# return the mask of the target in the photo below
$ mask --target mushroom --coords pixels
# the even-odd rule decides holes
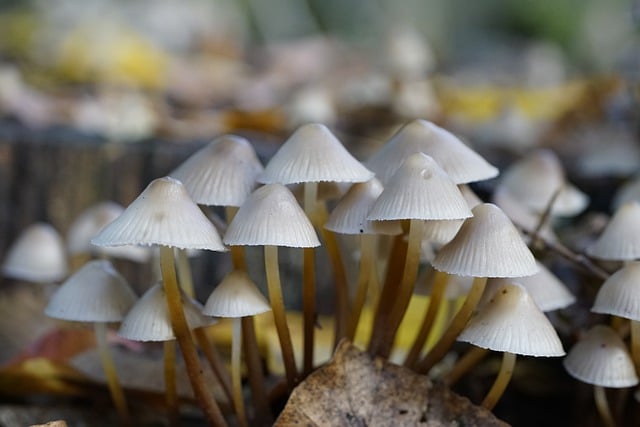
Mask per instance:
[[[240,426],[248,426],[242,393],[241,374],[241,352],[242,318],[249,317],[271,310],[268,302],[245,272],[241,270],[234,270],[223,279],[209,296],[202,311],[204,315],[225,318],[233,318],[232,339],[231,374],[233,389],[233,399]]]
[[[23,230],[10,247],[2,265],[2,272],[4,276],[15,279],[38,283],[47,283],[56,282],[66,277],[68,273],[68,263],[63,240],[58,232],[52,225],[45,223],[34,223]]]
[[[465,221],[455,238],[439,250],[432,263],[435,269],[451,274],[475,277],[474,281],[465,301],[441,338],[421,361],[417,365],[417,369],[420,373],[429,371],[433,365],[443,357],[467,322],[482,295],[488,277],[521,277],[534,274],[537,270],[535,259],[523,241],[518,232],[506,215],[495,205],[486,203],[478,205],[472,209],[473,216]]]
[[[108,388],[121,421],[124,425],[131,425],[131,420],[125,397],[118,378],[114,362],[107,341],[107,322],[121,322],[129,308],[135,303],[137,297],[126,281],[115,269],[110,262],[96,260],[87,263],[75,273],[66,280],[52,296],[45,310],[45,314],[50,317],[71,321],[88,322],[92,323],[101,360],[107,381]]]
[[[638,378],[631,358],[622,339],[609,327],[602,325],[596,325],[579,341],[570,350],[563,362],[565,368],[570,375],[579,380],[594,386],[594,398],[597,409],[606,427],[614,427],[615,423],[608,404],[604,387],[620,388],[631,387],[638,384]]]
[[[362,309],[365,303],[369,287],[378,288],[378,278],[376,266],[377,234],[396,235],[402,232],[400,224],[395,221],[372,221],[367,219],[368,213],[383,189],[382,184],[374,178],[366,182],[353,184],[346,194],[341,198],[329,216],[324,227],[336,233],[352,235],[358,235],[360,242],[360,263],[358,279],[355,296],[351,309],[351,315],[347,324],[346,339],[353,340],[355,335]]]
[[[633,201],[624,204],[618,208],[600,235],[595,242],[586,248],[587,254],[593,257],[604,260],[621,261],[628,261],[640,258],[640,203]]]
[[[224,242],[230,246],[239,245],[264,246],[265,265],[270,302],[279,339],[289,388],[293,388],[297,380],[297,369],[290,335],[286,317],[279,272],[278,257],[278,246],[303,248],[320,246],[312,224],[301,209],[292,193],[281,184],[269,184],[255,190],[240,208],[224,234]]]
[[[323,228],[327,214],[325,204],[318,201],[318,184],[322,182],[341,182],[348,183],[365,182],[373,178],[374,174],[353,157],[336,137],[324,124],[311,123],[299,127],[282,145],[267,164],[264,171],[258,179],[262,184],[277,183],[285,185],[304,183],[304,201],[303,205],[305,212],[324,241],[334,272],[336,306],[334,347],[345,334],[348,306],[348,293],[346,275],[335,235],[330,230]],[[312,370],[314,328],[315,322],[315,257],[313,248],[306,248],[303,252],[303,270],[304,356],[303,367],[306,375]]]
[[[118,246],[131,244],[160,246],[160,264],[164,288],[172,326],[185,361],[187,371],[195,396],[207,419],[213,425],[222,426],[226,424],[219,408],[203,381],[199,358],[183,313],[182,300],[175,270],[173,248],[192,249],[204,249],[218,251],[226,251],[215,228],[193,201],[180,181],[169,177],[153,180],[147,187],[125,210],[118,218],[108,225],[92,240],[93,244],[100,246]]]
[[[499,373],[492,387],[481,404],[491,411],[504,392],[513,372],[517,354],[541,357],[550,357],[563,356],[565,353],[559,338],[552,325],[527,292],[525,288],[514,282],[501,285],[486,303],[479,307],[457,339],[480,347],[503,352],[503,359]]]
[[[388,356],[396,333],[409,302],[417,276],[422,236],[423,220],[449,220],[464,219],[471,216],[471,211],[457,186],[432,158],[422,153],[415,153],[407,158],[389,181],[369,212],[367,219],[376,221],[385,220],[406,220],[409,224],[408,241],[404,266],[399,288],[396,283],[386,282],[382,291],[380,303],[377,308],[372,337],[369,346],[369,351],[377,355]]]

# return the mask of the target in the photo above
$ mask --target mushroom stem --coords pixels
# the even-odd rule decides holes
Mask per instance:
[[[346,336],[350,341],[354,340],[362,309],[366,300],[369,286],[370,283],[377,280],[376,276],[374,260],[377,248],[375,235],[363,234],[360,237],[360,261],[358,281],[356,293],[351,310],[351,316],[348,323],[347,332]]]
[[[605,427],[615,427],[616,425],[611,412],[606,395],[604,387],[596,385],[594,385],[594,398],[598,412],[600,416]]]
[[[451,387],[466,373],[488,354],[489,350],[484,348],[474,346],[458,360],[449,373],[445,376],[444,381],[447,386]]]
[[[418,360],[426,342],[439,309],[443,298],[448,280],[448,276],[446,272],[436,271],[429,302],[429,305],[424,317],[419,331],[405,360],[404,365],[412,369]]]
[[[235,246],[231,246],[230,251],[232,259],[232,263],[235,269],[240,270],[246,271],[246,262],[244,254],[244,247],[239,245]],[[226,223],[230,224],[237,212],[239,208],[232,206],[226,206],[225,209]]]
[[[373,355],[382,355],[383,336],[389,319],[389,315],[392,307],[397,287],[397,283],[401,280],[404,262],[407,249],[407,245],[402,234],[394,237],[391,249],[389,253],[389,259],[387,265],[387,270],[383,287],[379,297],[379,301],[376,310],[375,316],[368,348],[368,352]]]
[[[128,426],[132,425],[123,390],[118,379],[116,367],[107,340],[107,327],[106,323],[100,322],[94,322],[94,333],[102,365],[105,375],[109,391],[113,401],[120,420],[123,425]]]
[[[199,346],[208,362],[211,369],[219,381],[226,396],[229,402],[233,402],[233,398],[232,387],[229,373],[222,359],[222,358],[214,344],[210,342],[204,328],[201,327],[194,330],[194,334]]]
[[[243,342],[245,362],[247,366],[249,383],[251,390],[254,408],[255,420],[259,420],[266,425],[271,425],[273,418],[269,405],[267,393],[265,387],[265,380],[258,348],[253,316],[241,317],[242,326]]]
[[[278,246],[266,245],[264,248],[265,264],[269,297],[280,344],[288,385],[291,390],[296,385],[297,371],[292,343],[286,316],[280,280],[278,260]]]
[[[388,322],[383,331],[383,336],[378,355],[384,357],[388,357],[391,351],[396,334],[411,298],[416,280],[418,271],[420,254],[420,245],[422,238],[422,234],[423,224],[422,220],[412,219],[409,222],[409,228],[408,241],[402,277],[399,288],[397,287],[393,297],[393,303],[389,313]]]
[[[233,399],[234,405],[238,419],[238,424],[242,427],[248,427],[248,423],[246,415],[242,389],[241,367],[242,339],[242,327],[241,318],[234,318],[232,328],[232,344],[231,367],[231,373],[233,389]]]
[[[640,322],[635,320],[630,320],[631,350],[632,359],[636,368],[636,370],[640,371]]]
[[[226,426],[227,424],[218,405],[204,382],[200,361],[187,324],[182,305],[182,299],[178,285],[176,275],[173,252],[172,248],[167,246],[160,246],[160,261],[164,287],[170,319],[175,336],[182,353],[189,379],[191,383],[196,400],[203,411],[208,422],[214,426]]]
[[[314,331],[316,312],[316,293],[315,270],[315,252],[314,248],[304,248],[303,251],[303,375],[305,376],[311,373],[313,369],[314,337]],[[304,209],[307,216],[316,228],[322,227],[317,222],[316,210],[318,182],[308,182],[304,184]]]
[[[176,426],[180,425],[179,405],[177,393],[176,378],[176,354],[175,339],[163,342],[164,362],[165,397],[167,408],[167,412],[169,424],[171,426]]]
[[[193,283],[190,263],[188,258],[186,249],[182,249],[176,248],[176,260],[178,280],[179,285],[183,292],[188,296],[193,298],[195,294],[195,291]]]
[[[489,392],[481,404],[489,410],[493,409],[503,394],[512,376],[517,356],[516,353],[504,352],[501,366],[497,377]]]
[[[482,278],[475,278],[472,286],[462,306],[452,320],[449,326],[439,340],[424,358],[416,366],[416,370],[420,373],[426,373],[444,356],[467,323],[473,311],[477,305],[481,297],[486,285],[487,277]]]

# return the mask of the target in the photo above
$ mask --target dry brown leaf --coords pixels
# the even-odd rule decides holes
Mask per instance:
[[[276,422],[275,426],[286,427],[303,426],[307,427],[344,426],[390,427],[415,426],[433,427],[461,425],[468,426],[508,426],[486,409],[474,405],[467,399],[457,395],[442,385],[433,383],[425,376],[421,376],[406,368],[392,364],[380,358],[374,358],[367,353],[359,350],[349,342],[343,341],[338,347],[332,361],[312,374],[294,390],[284,410]]]

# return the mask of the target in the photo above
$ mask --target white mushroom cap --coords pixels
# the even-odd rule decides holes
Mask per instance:
[[[608,278],[602,285],[597,294],[592,311],[598,313],[610,314],[640,322],[640,262],[636,261],[627,264]]]
[[[432,264],[436,269],[452,274],[479,277],[520,277],[535,274],[538,269],[533,256],[516,229],[506,215],[496,205],[486,203],[476,206],[472,211],[474,216],[465,220],[461,228],[454,238],[439,250]]]
[[[224,242],[229,245],[243,245],[256,246],[265,245],[296,247],[316,247],[320,245],[314,228],[291,192],[281,184],[269,184],[255,190],[237,212],[233,220],[229,225],[224,236]]]
[[[430,122],[423,120],[413,120],[400,129],[366,164],[372,170],[376,173],[376,177],[385,185],[408,156],[415,153],[422,152],[432,157],[447,173],[456,184],[467,183],[492,178],[498,175],[498,169],[491,165],[483,158],[450,132]]]
[[[73,221],[67,233],[67,249],[71,255],[83,253],[96,253],[117,258],[123,258],[138,262],[145,262],[150,258],[151,254],[148,248],[132,245],[113,247],[105,247],[99,248],[91,244],[91,239],[95,236],[107,225],[115,220],[124,211],[124,207],[114,202],[108,201],[104,201],[95,204],[85,210]]]
[[[372,220],[387,220],[410,219],[437,220],[465,219],[472,215],[465,200],[457,186],[433,158],[422,153],[414,153],[407,158],[389,181],[380,195],[373,205],[367,219]]]
[[[251,316],[266,312],[271,310],[268,300],[263,296],[257,287],[251,280],[246,272],[239,270],[234,270],[225,276],[225,277],[216,287],[210,295],[205,304],[203,311],[203,315],[227,318],[232,317],[240,317]]]
[[[137,297],[125,279],[120,275],[109,261],[103,260],[95,260],[87,263],[64,282],[51,298],[45,310],[45,314],[50,317],[72,321],[89,322],[120,322],[127,312],[135,302]]]
[[[595,242],[585,250],[589,255],[599,259],[619,261],[632,260],[640,258],[640,203],[636,202],[629,202],[618,208],[601,234]]]
[[[492,298],[485,304],[480,306],[458,338],[459,341],[468,342],[480,347],[498,351],[533,356],[542,356],[546,357],[561,356],[565,354],[560,339],[550,322],[521,285],[513,283],[503,286],[495,292]]]
[[[216,229],[190,197],[187,191],[180,181],[169,177],[153,180],[147,187],[125,210],[117,219],[107,226],[92,240],[93,244],[100,246],[143,245],[161,245],[175,247],[183,249],[205,249],[217,251],[222,251],[226,250]]]
[[[322,182],[326,181],[343,182],[364,182],[373,178],[374,174],[352,156],[326,126],[319,124],[306,124],[297,129],[279,149],[266,166],[258,181],[266,184],[271,183],[292,184],[306,182]]]
[[[589,201],[587,195],[582,192],[566,181],[563,168],[557,156],[553,151],[546,149],[538,149],[512,165],[503,173],[498,188],[506,191],[521,204],[536,212],[544,212],[557,191],[560,191],[552,206],[551,214],[561,216],[571,216],[576,215],[585,209]]]
[[[565,368],[569,374],[583,382],[604,387],[621,388],[634,386],[638,384],[638,380],[632,360],[622,339],[609,327],[602,325],[596,325],[587,333],[585,337],[574,345],[563,362]]]
[[[167,341],[175,339],[169,315],[164,288],[160,282],[150,288],[133,306],[122,321],[118,334],[127,339],[134,341]],[[198,303],[182,294],[184,311],[189,328],[194,329],[212,324],[212,320],[203,316],[201,312],[202,308]]]
[[[630,180],[624,183],[616,192],[613,199],[612,204],[613,208],[617,210],[621,206],[626,203],[634,201],[636,202],[640,202],[640,175],[638,175]]]
[[[504,188],[497,188],[492,197],[492,201],[503,210],[512,221],[520,227],[529,232],[536,231],[539,227],[542,214],[533,212],[525,207],[522,203],[517,200]],[[551,227],[548,222],[543,225],[539,231],[539,235],[543,238],[550,241],[557,241],[557,236]]]
[[[396,221],[372,221],[367,219],[368,214],[372,206],[383,190],[382,184],[374,178],[366,182],[353,184],[346,194],[342,197],[329,216],[324,227],[329,230],[343,234],[377,234],[396,235],[402,232],[400,224]]]
[[[244,138],[232,135],[224,135],[217,138],[184,161],[179,167],[169,174],[183,183],[194,201],[199,204],[211,206],[241,206],[257,185],[257,177],[262,173],[263,168],[251,144]]]
[[[452,240],[461,228],[465,220],[461,219],[459,220],[425,220],[423,226],[423,239],[436,244],[445,244]]]
[[[3,263],[2,270],[4,276],[16,279],[40,283],[53,282],[63,279],[68,273],[68,264],[63,239],[53,226],[45,223],[34,223],[21,232],[17,239],[10,247]]]
[[[564,308],[574,303],[576,299],[561,281],[548,270],[543,264],[536,260],[539,271],[533,275],[517,278],[517,282],[525,288],[536,304],[543,312],[547,312]],[[492,286],[495,289],[507,283],[512,283],[514,279],[507,279],[493,278],[488,281],[485,294],[490,294]]]

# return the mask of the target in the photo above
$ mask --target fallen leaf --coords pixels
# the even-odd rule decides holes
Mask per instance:
[[[459,425],[470,426],[508,426],[486,409],[474,405],[467,399],[452,392],[441,384],[433,383],[425,376],[419,375],[408,369],[371,356],[346,341],[342,341],[330,363],[312,374],[293,391],[285,408],[274,426],[287,427],[301,426],[310,427],[339,426],[397,427],[408,426],[441,427]]]

